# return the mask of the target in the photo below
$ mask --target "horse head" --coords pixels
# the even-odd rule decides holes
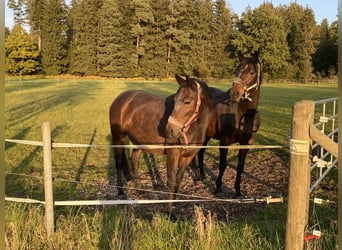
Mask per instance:
[[[189,78],[188,76],[184,79],[177,75],[175,75],[177,82],[180,86],[177,92],[174,96],[174,105],[173,110],[168,119],[168,122],[166,128],[166,136],[170,138],[178,139],[182,135],[184,139],[184,143],[188,145],[187,133],[192,123],[194,123],[198,118],[203,107],[204,106],[208,105],[208,99],[204,92],[208,93],[208,86],[203,82],[194,78]]]
[[[262,75],[261,65],[259,61],[259,56],[258,52],[254,52],[252,56],[245,58],[243,54],[239,51],[238,57],[240,62],[238,66],[235,71],[235,78],[233,81],[233,85],[230,91],[230,99],[233,101],[238,102],[242,99],[247,99],[251,101],[250,94],[254,91],[258,90],[260,83],[261,85]]]

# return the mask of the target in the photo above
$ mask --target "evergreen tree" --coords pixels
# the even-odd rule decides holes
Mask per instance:
[[[168,22],[169,26],[168,30],[166,31],[168,39],[168,44],[167,55],[169,75],[174,75],[176,72],[180,74],[187,75],[193,75],[195,68],[197,62],[195,60],[196,46],[193,47],[194,43],[194,34],[196,33],[194,25],[194,21],[196,20],[196,13],[197,11],[195,1],[175,0],[170,3],[169,8]]]
[[[5,27],[5,39],[9,36],[11,32],[9,28],[7,27]]]
[[[131,15],[130,30],[131,34],[134,39],[135,50],[133,55],[133,59],[136,71],[135,76],[141,76],[142,58],[146,55],[146,50],[148,50],[149,45],[147,36],[148,37],[154,22],[153,12],[149,0],[132,0],[129,6]]]
[[[28,24],[30,25],[31,35],[33,35],[34,36],[36,40],[38,45],[39,51],[41,51],[41,27],[44,22],[44,16],[46,5],[46,0],[27,0],[27,4]]]
[[[319,27],[320,41],[316,51],[312,58],[314,68],[315,72],[323,76],[328,76],[336,74],[337,70],[338,53],[337,36],[337,22],[333,22],[329,28],[328,22],[325,18]]]
[[[173,76],[176,72],[179,74],[187,75],[191,75],[193,68],[189,67],[189,63],[190,39],[190,34],[191,28],[186,23],[189,18],[195,18],[194,14],[190,16],[187,10],[188,6],[188,1],[184,0],[174,0],[170,1],[168,13],[167,18],[168,29],[166,30],[167,44],[166,59],[167,57],[167,77]]]
[[[17,74],[24,75],[33,74],[39,72],[40,68],[39,56],[39,52],[37,46],[33,42],[30,37],[20,25],[21,24],[16,24],[13,28],[11,33],[8,36],[5,41],[6,63],[6,73],[11,74]]]
[[[192,55],[189,55],[189,64],[193,69],[195,76],[203,78],[209,77],[213,62],[210,60],[212,59],[211,55],[213,48],[214,44],[212,43],[213,39],[213,4],[211,0],[195,0],[192,5],[195,7],[191,15],[189,26],[193,28],[190,29],[191,34],[190,38],[191,48]]]
[[[99,12],[99,26],[98,43],[97,45],[98,49],[98,53],[99,75],[105,76],[118,77],[129,77],[130,75],[127,70],[127,66],[129,58],[126,52],[126,46],[130,41],[127,37],[127,32],[123,29],[124,25],[124,19],[118,7],[117,3],[112,0],[103,0],[102,6]]]
[[[47,0],[45,7],[43,20],[41,26],[41,30],[42,46],[41,50],[43,71],[48,75],[56,75],[67,72],[68,62],[67,54],[68,40],[67,34],[68,28],[66,23],[67,11],[66,6],[62,0]]]
[[[214,77],[229,77],[233,74],[234,66],[236,65],[232,65],[233,60],[230,59],[226,49],[229,42],[229,38],[231,34],[231,14],[230,10],[226,6],[225,0],[217,0],[214,5],[214,12],[212,31],[213,33],[211,41],[212,45],[211,56],[210,61],[212,62],[211,69],[211,75]]]
[[[25,22],[26,18],[26,4],[25,6],[26,0],[8,0],[8,7],[13,10],[13,18],[14,24],[18,24],[22,26],[27,22]]]
[[[169,0],[151,0],[150,5],[152,9],[153,13],[153,21],[147,28],[144,36],[145,46],[145,51],[144,55],[141,59],[142,75],[146,77],[158,78],[167,77],[167,62],[166,57],[167,43],[166,30],[168,29],[166,16],[167,18]]]
[[[98,69],[98,64],[97,60],[98,54],[98,44],[97,46],[100,29],[98,24],[99,20],[98,13],[99,15],[99,10],[102,4],[102,0],[84,0],[80,1],[74,0],[72,3],[72,8],[69,21],[70,20],[72,28],[72,35],[70,48],[69,52],[70,58],[70,65],[69,72],[73,74],[86,75],[97,75]]]

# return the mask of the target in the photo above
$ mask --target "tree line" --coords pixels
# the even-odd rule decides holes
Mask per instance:
[[[314,76],[319,77],[331,76],[337,74],[337,20],[329,24],[326,19],[317,25],[312,9],[294,3],[276,6],[266,2],[254,9],[248,8],[239,16],[231,11],[224,0],[132,0],[128,1],[112,0],[71,0],[69,7],[63,0],[8,0],[8,6],[13,10],[15,26],[10,30],[6,28],[5,38],[6,64],[6,74],[25,75],[40,74],[51,75],[68,74],[86,76],[165,78],[172,76],[176,73],[204,78],[209,77],[221,78],[232,77],[233,71],[237,64],[237,52],[242,51],[246,55],[259,50],[266,79],[295,79],[307,82]]]

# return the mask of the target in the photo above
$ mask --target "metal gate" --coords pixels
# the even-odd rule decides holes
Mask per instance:
[[[321,133],[325,135],[331,139],[332,143],[337,143],[338,139],[338,104],[337,106],[338,97],[333,98],[325,99],[315,102],[315,107],[314,122],[313,126],[321,131]],[[313,171],[316,170],[316,174],[317,179],[313,181],[312,185],[310,187],[310,193],[314,191],[319,184],[330,171],[333,167],[337,167],[337,158],[327,150],[314,141],[313,142],[311,150],[312,163],[311,168],[312,176],[314,176]]]

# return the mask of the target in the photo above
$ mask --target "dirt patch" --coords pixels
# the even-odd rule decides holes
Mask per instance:
[[[188,167],[183,179],[180,194],[176,199],[213,199],[214,201],[179,203],[175,204],[174,214],[179,218],[188,218],[194,214],[194,205],[200,206],[205,213],[210,211],[216,215],[219,219],[230,221],[265,207],[265,203],[253,203],[243,204],[234,202],[234,184],[236,172],[236,166],[237,162],[233,161],[229,162],[223,177],[222,194],[215,194],[215,181],[218,174],[218,157],[206,153],[205,160],[206,179],[202,181],[197,180],[194,167]],[[245,198],[249,201],[254,198],[277,197],[285,196],[287,192],[288,174],[288,168],[281,158],[275,152],[268,152],[266,155],[251,151],[247,156],[245,168],[242,178],[241,189]],[[166,184],[167,182],[165,162],[163,158],[155,158],[151,155],[144,155],[143,160],[145,161],[146,167],[139,169],[139,174],[141,186],[138,189],[135,183],[131,181],[127,183],[126,195],[118,198],[116,188],[100,192],[102,197],[97,198],[116,199],[149,199],[153,200],[164,199],[168,199],[167,188]],[[157,212],[166,212],[167,204],[156,204],[152,205],[131,205],[131,209],[136,212],[141,213],[147,216],[152,215]],[[117,183],[114,178],[110,182]]]

